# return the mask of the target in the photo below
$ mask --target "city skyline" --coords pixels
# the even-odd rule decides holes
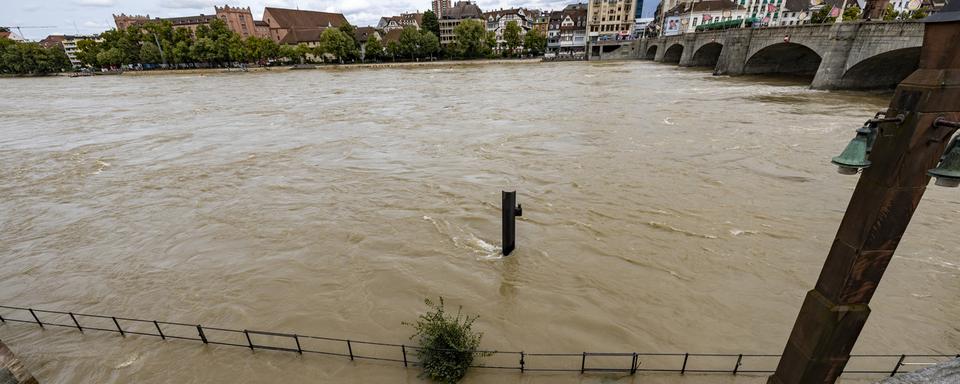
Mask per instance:
[[[24,37],[31,40],[39,40],[49,35],[64,34],[95,34],[114,28],[112,15],[121,13],[149,15],[153,17],[172,17],[214,13],[213,7],[224,5],[250,7],[254,17],[261,17],[264,7],[298,8],[308,10],[343,13],[352,24],[359,26],[376,25],[380,17],[415,11],[424,11],[430,8],[430,0],[401,0],[386,2],[366,0],[171,0],[51,0],[24,4],[13,0],[0,0],[0,5],[5,11],[0,17],[0,26],[50,26],[54,28],[22,29]],[[516,7],[521,7],[558,10],[569,4],[578,2],[573,0],[475,0],[483,10]],[[649,16],[659,0],[644,0],[644,13]]]

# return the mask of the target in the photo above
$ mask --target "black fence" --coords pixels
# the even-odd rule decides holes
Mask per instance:
[[[61,327],[75,329],[80,332],[97,331],[117,333],[122,336],[133,335],[158,337],[164,340],[168,339],[198,341],[205,344],[304,354],[316,354],[343,357],[352,360],[366,360],[401,363],[406,367],[419,365],[414,357],[421,348],[416,346],[244,329],[245,330],[212,327],[183,323],[46,310],[0,305],[0,323],[14,322],[35,324],[40,327]],[[457,352],[475,352],[478,363],[473,368],[517,371],[522,372],[562,372],[635,374],[639,372],[655,372],[715,374],[769,374],[774,372],[780,356],[771,354],[659,353],[619,353],[597,352],[562,353],[530,353],[519,351],[478,350]],[[894,375],[955,358],[960,358],[960,354],[891,354],[887,355],[853,355],[847,365],[844,374]]]

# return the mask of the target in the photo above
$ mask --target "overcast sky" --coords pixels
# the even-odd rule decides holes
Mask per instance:
[[[423,11],[430,7],[430,0],[194,0],[0,0],[0,26],[51,26],[55,28],[25,28],[21,30],[27,39],[38,40],[52,34],[89,34],[98,33],[114,27],[112,13],[148,14],[152,17],[188,16],[201,14],[214,14],[213,5],[250,6],[255,18],[261,18],[264,6],[302,9],[344,13],[351,23],[358,26],[375,25],[380,17],[418,10]],[[514,7],[518,6],[543,9],[559,9],[578,0],[477,0],[482,10]],[[652,13],[659,0],[645,0],[645,13]]]

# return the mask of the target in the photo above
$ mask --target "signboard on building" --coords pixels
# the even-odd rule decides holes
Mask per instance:
[[[671,36],[680,34],[682,26],[681,18],[678,16],[671,16],[665,18],[664,23],[664,36]]]

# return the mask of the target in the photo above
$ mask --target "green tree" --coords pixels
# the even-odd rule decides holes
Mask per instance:
[[[391,60],[396,61],[397,57],[403,56],[403,53],[398,42],[396,41],[390,41],[387,45],[386,49],[387,55],[391,56]]]
[[[440,52],[440,45],[439,38],[431,32],[424,30],[420,31],[420,53],[425,57],[433,57]]]
[[[416,57],[419,57],[421,54],[420,50],[421,46],[421,35],[417,28],[412,26],[407,26],[403,28],[399,37],[399,45],[403,56],[408,57],[412,60]]]
[[[191,43],[186,41],[181,41],[176,43],[170,51],[170,57],[172,61],[176,64],[185,64],[197,61],[193,58],[193,51]]]
[[[155,44],[147,43],[146,42],[142,45],[139,57],[139,63],[148,64],[160,64],[162,61],[160,50]]]
[[[379,39],[377,39],[375,35],[370,35],[365,43],[364,48],[364,60],[370,60],[375,61],[379,59],[383,54],[384,49]]]
[[[91,67],[100,67],[97,57],[101,49],[101,44],[99,44],[94,40],[82,40],[77,42],[77,57],[83,65]]]
[[[893,5],[893,4],[888,3],[884,10],[883,19],[885,21],[889,21],[894,20],[897,18],[898,14]]]
[[[436,36],[440,36],[440,29],[438,16],[431,10],[424,11],[422,18],[422,22],[421,29],[432,33]]]
[[[202,63],[212,63],[217,62],[219,58],[217,45],[215,41],[208,37],[203,37],[197,39],[191,47],[191,56],[194,61]]]
[[[477,58],[486,55],[489,49],[487,45],[488,40],[485,26],[479,20],[469,19],[463,21],[453,29],[455,46],[452,49],[454,55],[463,58]]]
[[[825,5],[811,15],[811,23],[814,24],[831,23],[835,21],[835,17],[829,17],[832,9],[830,6]]]
[[[118,48],[114,47],[102,51],[98,53],[97,58],[98,63],[102,66],[113,67],[118,67],[124,65],[124,53]]]
[[[277,57],[282,59],[281,61],[287,62],[300,61],[302,64],[301,52],[298,46],[286,45],[278,46],[277,53]],[[305,57],[305,54],[302,55]]]
[[[854,5],[844,10],[843,15],[843,21],[851,21],[860,19],[861,10],[858,6]]]
[[[504,42],[507,50],[504,52],[504,56],[513,56],[516,52],[518,47],[522,46],[523,40],[522,29],[516,21],[509,21],[506,26],[503,33]]]
[[[540,30],[534,29],[529,31],[528,31],[524,37],[524,47],[529,54],[535,56],[540,56],[546,51],[547,41],[546,36]]]
[[[927,17],[928,13],[928,9],[927,7],[923,7],[915,11],[910,15],[910,19],[917,20],[922,19]],[[956,1],[958,0],[954,0],[952,1]]]
[[[359,48],[360,43],[357,39],[356,28],[352,25],[348,23],[345,23],[337,28],[346,35],[353,43],[356,48]]]
[[[319,47],[319,51],[323,54],[331,55],[337,59],[342,64],[346,60],[355,56],[356,49],[353,38],[349,37],[338,29],[332,28],[326,28],[320,36]]]
[[[272,39],[266,38],[250,37],[243,41],[246,50],[251,60],[263,64],[268,60],[278,56],[279,47]]]

